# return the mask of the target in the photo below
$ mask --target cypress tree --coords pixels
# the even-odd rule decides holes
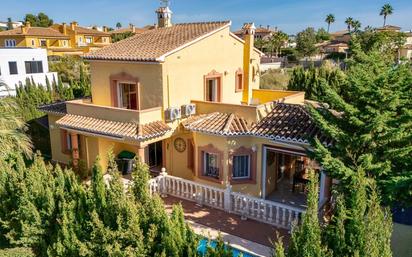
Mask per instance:
[[[318,213],[318,192],[319,194],[317,174],[316,176],[312,171],[310,177],[310,182],[308,185],[307,209],[302,218],[302,224],[293,226],[292,233],[290,243],[287,256],[290,257],[322,257],[329,256],[329,253],[326,247],[323,246],[321,239],[321,230],[319,222]]]
[[[96,210],[99,215],[103,217],[105,208],[106,208],[106,185],[103,177],[102,168],[99,163],[100,158],[98,157],[97,157],[92,169],[91,190],[91,197],[94,204]]]

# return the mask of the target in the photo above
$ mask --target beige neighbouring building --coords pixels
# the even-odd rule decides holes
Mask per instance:
[[[229,184],[233,186],[233,191],[296,206],[305,206],[305,195],[300,189],[307,181],[308,170],[313,169],[321,174],[321,200],[324,204],[329,196],[331,180],[323,173],[318,165],[306,156],[310,138],[317,137],[326,144],[331,143],[317,128],[305,107],[304,92],[265,90],[259,89],[260,58],[263,54],[253,47],[255,28],[252,22],[243,26],[245,36],[244,41],[230,32],[231,21],[172,24],[172,13],[168,7],[161,7],[156,11],[158,18],[158,27],[115,43],[83,56],[91,65],[92,99],[67,101],[41,107],[44,112],[48,113],[53,160],[64,163],[72,162],[77,165],[81,159],[90,169],[99,154],[101,166],[106,166],[108,149],[113,149],[124,173],[130,172],[129,162],[125,156],[131,159],[135,155],[142,161],[148,164],[153,174],[157,174],[163,166],[170,175],[224,189]]]

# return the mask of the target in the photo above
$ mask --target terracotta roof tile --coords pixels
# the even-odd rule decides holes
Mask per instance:
[[[231,113],[224,113],[214,112],[214,113],[198,115],[199,116],[193,116],[189,118],[183,122],[183,126],[187,129],[193,131],[208,133],[212,134],[228,136],[243,135],[249,135],[251,125],[244,119],[235,114]]]
[[[107,36],[110,36],[110,33],[96,30],[97,29],[91,29],[79,26],[76,26],[74,30],[78,33],[80,34],[89,35]]]
[[[230,21],[225,21],[223,22],[214,22],[194,23],[176,24],[170,27],[150,30],[125,39],[98,50],[89,53],[84,56],[87,59],[110,60],[137,61],[158,61],[164,55],[180,47],[190,43],[197,39],[214,31],[230,25]]]
[[[131,122],[122,122],[99,119],[91,117],[69,114],[67,114],[55,123],[64,128],[77,130],[88,133],[106,136],[115,137],[115,138],[142,141],[161,136],[172,130],[171,128],[162,121],[157,121],[142,125]]]
[[[66,103],[65,101],[60,101],[62,102],[58,102],[50,104],[39,106],[38,109],[44,112],[53,114],[58,115],[63,115],[67,114]]]
[[[125,28],[122,28],[110,31],[109,33],[112,34],[119,34],[131,32],[133,33],[133,29],[129,27]],[[134,34],[142,33],[148,30],[149,29],[139,28],[135,27],[135,31]]]
[[[303,143],[309,143],[308,139],[318,137],[324,144],[329,144],[330,140],[323,135],[306,109],[304,105],[299,105],[278,103],[270,113],[266,116],[252,129],[252,133],[257,136],[265,137],[274,140]]]
[[[216,112],[208,114],[204,114],[190,117],[183,124],[184,128],[192,131],[225,136],[248,135],[262,137],[277,141],[282,141],[309,144],[308,139],[318,137],[324,144],[330,144],[331,142],[328,138],[323,135],[307,111],[305,107],[306,106],[280,103],[275,106],[273,110],[256,124],[250,124],[244,119],[233,113],[222,113]]]
[[[10,30],[8,30],[0,32],[0,36],[12,36],[10,35],[19,36],[31,36],[48,37],[52,37],[69,38],[69,36],[66,36],[58,31],[52,28],[37,27],[33,27],[27,28],[27,33],[23,34],[20,27]]]

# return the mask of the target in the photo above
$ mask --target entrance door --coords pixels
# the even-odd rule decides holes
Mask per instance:
[[[162,155],[163,157],[162,148],[162,141],[159,141],[148,145],[149,159],[149,166],[151,169],[158,170],[160,171],[163,162]]]

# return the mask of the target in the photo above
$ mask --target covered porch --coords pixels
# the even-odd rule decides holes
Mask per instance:
[[[267,200],[283,203],[294,207],[307,208],[307,185],[309,182],[309,175],[310,171],[314,171],[318,175],[319,181],[319,201],[322,206],[330,196],[331,179],[321,172],[321,168],[316,161],[310,159],[303,148],[298,148],[274,146],[267,145],[263,147],[262,170],[262,197]]]
[[[105,169],[108,162],[107,157],[110,150],[112,151],[116,160],[120,172],[124,175],[129,175],[132,171],[135,158],[147,164],[152,172],[159,173],[164,164],[164,140],[170,137],[172,129],[162,121],[156,121],[141,125],[134,122],[124,122],[114,121],[79,115],[67,114],[55,122],[61,134],[60,143],[66,154],[69,155],[73,166],[81,165],[90,170],[97,156],[99,156],[101,166]]]

